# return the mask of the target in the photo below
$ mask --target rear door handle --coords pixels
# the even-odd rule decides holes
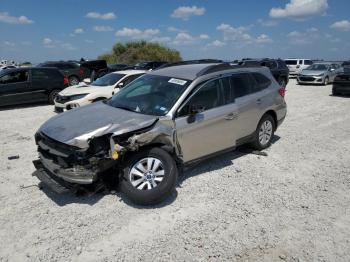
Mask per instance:
[[[256,102],[256,103],[260,105],[262,103],[261,99],[257,99]]]
[[[231,113],[225,116],[226,121],[227,120],[232,120],[238,117],[238,114],[236,113]]]

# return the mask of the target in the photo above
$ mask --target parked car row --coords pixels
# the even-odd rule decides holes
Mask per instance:
[[[18,104],[46,101],[53,104],[56,96],[63,89],[68,86],[69,82],[57,68],[34,68],[17,68],[0,71],[0,106],[4,106]]]

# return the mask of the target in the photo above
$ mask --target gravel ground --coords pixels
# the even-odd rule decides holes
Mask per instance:
[[[175,194],[164,204],[150,208],[143,208],[122,200],[120,194],[113,194],[78,197],[71,195],[56,195],[36,187],[38,180],[30,175],[34,170],[31,161],[37,157],[33,136],[35,132],[44,121],[54,115],[52,106],[40,105],[0,110],[0,142],[0,261],[160,261],[170,260],[195,261],[350,261],[350,97],[330,97],[331,86],[297,86],[292,79],[287,89],[288,116],[276,134],[276,141],[267,151],[268,157],[235,151],[210,160],[186,172],[182,178]],[[7,156],[19,154],[20,159],[8,161]]]

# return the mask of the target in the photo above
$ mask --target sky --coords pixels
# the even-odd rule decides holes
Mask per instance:
[[[13,59],[19,62],[28,61],[35,63],[51,60],[79,59],[83,57],[87,59],[94,59],[99,55],[110,51],[114,43],[141,40],[157,42],[180,51],[183,59],[215,58],[227,60],[232,60],[246,57],[255,58],[270,57],[290,58],[294,57],[331,60],[350,59],[350,0],[213,0],[193,1],[171,0],[137,0],[129,1],[107,0],[61,0],[57,1],[27,0],[0,0],[0,59]]]

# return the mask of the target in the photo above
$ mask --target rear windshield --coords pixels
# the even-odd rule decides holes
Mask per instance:
[[[103,77],[99,78],[92,83],[93,86],[108,86],[113,85],[115,84],[125,76],[125,74],[113,73],[105,75]]]
[[[314,64],[310,66],[306,69],[309,70],[315,70],[319,71],[318,70],[322,71],[323,70],[327,70],[329,66],[330,65],[322,64]]]
[[[286,65],[297,65],[297,60],[285,60]]]

